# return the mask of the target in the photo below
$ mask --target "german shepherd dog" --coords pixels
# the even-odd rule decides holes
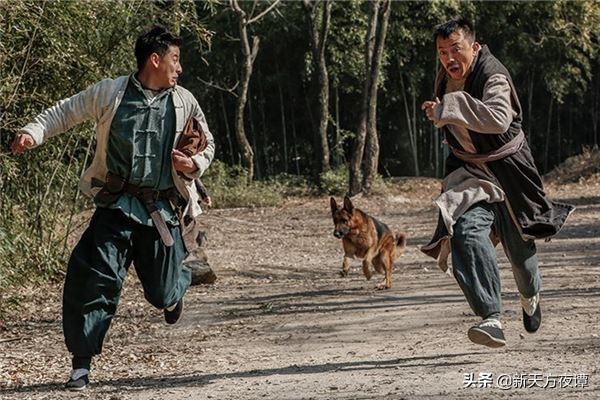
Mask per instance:
[[[363,259],[362,265],[363,273],[368,281],[372,278],[372,267],[379,273],[385,274],[384,280],[375,287],[379,289],[388,289],[392,287],[392,273],[395,259],[403,253],[406,246],[407,236],[406,232],[392,232],[388,226],[357,208],[354,207],[350,199],[346,196],[341,207],[332,196],[330,200],[333,220],[335,226],[333,234],[337,238],[342,238],[344,253],[343,266],[341,276],[347,276],[350,266],[348,261],[352,258]]]

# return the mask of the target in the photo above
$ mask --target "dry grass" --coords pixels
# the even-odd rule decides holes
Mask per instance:
[[[577,182],[582,183],[588,180],[600,180],[600,149],[596,148],[584,148],[582,153],[568,158],[561,164],[545,175],[545,180],[550,183],[559,184]]]

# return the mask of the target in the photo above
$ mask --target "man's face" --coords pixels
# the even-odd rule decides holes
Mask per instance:
[[[156,76],[161,83],[161,88],[174,87],[177,83],[178,77],[182,72],[182,68],[180,62],[180,49],[176,46],[170,46],[163,57],[156,58],[155,71]]]
[[[476,42],[471,42],[465,37],[461,29],[450,34],[448,38],[439,37],[436,39],[437,53],[440,61],[451,79],[459,80],[464,78],[468,75],[470,67],[477,53],[480,49],[480,45]]]

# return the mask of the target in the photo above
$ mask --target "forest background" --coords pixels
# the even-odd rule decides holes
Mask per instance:
[[[9,155],[9,144],[16,132],[40,111],[102,79],[134,72],[133,45],[138,34],[152,23],[161,23],[184,36],[181,84],[197,97],[217,142],[216,160],[204,180],[217,207],[276,205],[289,195],[381,193],[399,176],[443,177],[446,152],[441,136],[419,110],[421,102],[432,97],[434,77],[438,68],[432,35],[433,26],[459,13],[473,21],[479,43],[486,44],[511,72],[523,107],[524,129],[539,168],[544,174],[569,156],[598,146],[600,107],[600,3],[592,1],[492,2],[437,1],[429,2],[379,1],[144,1],[0,1],[0,317],[16,298],[9,293],[26,282],[62,278],[70,248],[68,238],[84,224],[77,215],[93,205],[78,192],[76,183],[94,152],[93,123],[85,123],[23,155]]]

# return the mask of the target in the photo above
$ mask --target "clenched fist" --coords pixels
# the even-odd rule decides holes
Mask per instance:
[[[14,153],[21,153],[30,148],[35,146],[35,142],[33,138],[30,134],[23,132],[19,132],[16,136],[11,145],[11,151]]]
[[[195,172],[198,168],[191,158],[182,152],[176,149],[173,149],[172,154],[173,163],[175,170],[186,173],[191,173]]]
[[[434,123],[437,122],[435,114],[435,109],[441,105],[441,104],[440,100],[436,97],[437,98],[433,101],[424,101],[420,109],[424,111],[427,118]]]

